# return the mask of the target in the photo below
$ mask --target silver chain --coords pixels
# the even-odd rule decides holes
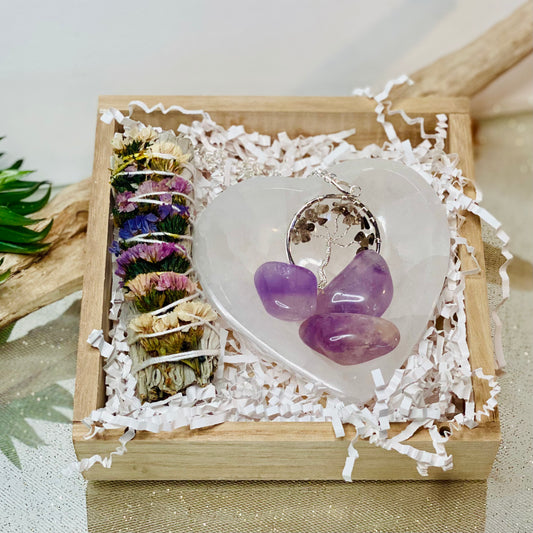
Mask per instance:
[[[331,184],[337,188],[341,192],[358,198],[361,193],[361,188],[357,185],[351,185],[344,181],[339,179],[337,175],[326,169],[322,168],[318,168],[311,173],[311,176],[315,176],[322,179],[327,183]]]

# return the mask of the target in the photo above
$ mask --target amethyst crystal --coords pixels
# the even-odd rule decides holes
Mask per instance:
[[[372,316],[350,313],[331,313],[313,315],[302,323],[299,330],[302,341],[309,347],[341,365],[353,365],[366,362],[390,352],[398,345],[400,338],[400,333],[394,324],[384,319]]]
[[[354,313],[380,317],[390,305],[393,295],[393,287],[392,280],[388,266],[382,256],[371,250],[363,250],[357,254],[351,262],[319,293],[317,303],[317,312],[321,314],[330,313]]]
[[[317,298],[317,281],[315,276],[310,270],[296,265],[279,262],[266,262],[257,269],[254,279],[256,289],[267,312],[276,318],[289,321],[296,321],[303,320],[315,313]]]

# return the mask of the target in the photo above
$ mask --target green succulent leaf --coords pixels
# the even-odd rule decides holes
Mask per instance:
[[[4,283],[8,279],[11,274],[11,272],[9,268],[8,270],[0,274],[0,284]]]
[[[49,182],[44,181],[40,182],[32,182],[31,181],[32,185],[28,187],[25,182],[19,181],[25,185],[23,187],[17,186],[13,186],[13,181],[10,185],[10,187],[4,190],[0,190],[0,205],[4,205],[19,201],[30,196],[36,192],[41,186]]]
[[[14,178],[2,187],[0,187],[0,191],[5,191],[7,188],[8,190],[15,189],[23,189],[32,187],[39,183],[43,183],[42,181],[33,181],[19,180]],[[45,183],[49,183],[45,181]]]
[[[49,183],[46,193],[39,199],[34,201],[28,202],[20,201],[13,203],[8,204],[8,208],[14,212],[18,214],[23,215],[31,214],[40,210],[47,204],[50,198],[51,192],[51,186]]]
[[[3,190],[10,188],[12,183],[17,180],[16,176],[10,175],[12,176],[6,176],[2,177],[2,175],[4,171],[0,171],[0,191]]]
[[[5,206],[0,206],[0,225],[9,226],[25,226],[34,224],[43,219],[31,219],[13,211]]]
[[[49,201],[51,194],[51,184],[47,181],[26,181],[25,177],[35,171],[27,170],[21,170],[23,159],[19,159],[7,168],[0,169],[0,253],[37,254],[45,251],[50,247],[50,243],[42,243],[51,230],[53,220],[49,221],[45,227],[40,230],[32,230],[25,226],[31,226],[42,220],[31,218],[27,216],[41,210]],[[6,280],[10,274],[9,270],[0,274],[0,283]],[[33,195],[41,196],[34,200]],[[4,262],[0,259],[0,265]]]
[[[6,343],[15,325],[14,321],[13,323],[0,329],[0,345]]]
[[[33,448],[37,448],[45,444],[43,440],[28,423],[25,419],[42,420],[58,423],[70,423],[70,418],[58,411],[55,407],[71,408],[73,399],[71,394],[59,385],[53,384],[32,395],[22,398],[0,406],[0,452],[17,467],[21,469],[21,463],[14,444],[15,439]]]
[[[23,159],[19,159],[9,167],[9,170],[17,170],[21,167],[23,163]]]
[[[8,169],[0,170],[0,188],[3,188],[7,184],[8,184],[14,180],[29,174],[35,172],[30,170]]]
[[[6,281],[9,277],[11,273],[10,269],[7,270],[7,271],[0,273],[0,284],[1,284]],[[4,258],[0,258],[0,266],[3,264],[4,260]]]
[[[28,243],[36,243],[41,241],[46,238],[53,224],[53,219],[46,226],[46,227],[39,231],[35,231],[24,227],[0,226],[0,238],[2,242],[19,244]]]
[[[14,243],[4,242],[0,240],[0,253],[32,254],[37,254],[46,251],[50,247],[50,243],[28,243],[18,244]]]

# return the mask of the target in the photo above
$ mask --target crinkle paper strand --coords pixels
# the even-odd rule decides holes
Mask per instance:
[[[358,151],[344,139],[355,133],[355,129],[332,134],[290,139],[284,131],[275,138],[255,132],[247,133],[242,126],[220,127],[202,110],[188,111],[177,105],[166,109],[160,104],[151,108],[140,102],[131,102],[130,110],[137,106],[147,112],[177,110],[200,117],[191,126],[181,125],[179,131],[189,137],[195,149],[194,165],[199,171],[194,183],[196,202],[203,207],[227,187],[255,175],[307,176],[315,169],[346,160],[371,157],[399,161],[416,170],[430,185],[446,207],[451,235],[449,271],[435,311],[435,317],[403,368],[396,370],[389,382],[385,383],[379,370],[374,372],[375,398],[366,406],[349,404],[265,358],[247,339],[235,333],[229,336],[220,320],[222,352],[213,382],[204,388],[194,386],[163,401],[142,404],[135,394],[136,383],[125,337],[125,325],[121,320],[122,297],[120,291],[114,290],[109,317],[114,321],[111,344],[106,342],[101,331],[94,331],[88,341],[100,351],[105,360],[107,403],[84,420],[90,429],[89,438],[108,428],[127,428],[115,452],[106,457],[95,456],[72,465],[72,470],[83,471],[98,463],[110,468],[113,454],[125,454],[127,442],[140,430],[155,432],[168,431],[185,426],[195,429],[231,421],[331,421],[337,438],[344,436],[343,424],[353,424],[357,434],[349,445],[342,477],[349,482],[358,454],[353,441],[365,438],[377,446],[403,454],[415,460],[420,474],[427,475],[428,467],[453,468],[452,458],[444,449],[450,433],[440,434],[438,422],[446,422],[452,432],[464,426],[473,428],[495,408],[499,387],[494,377],[470,367],[466,331],[464,292],[466,275],[478,271],[462,272],[458,248],[464,245],[475,261],[475,251],[459,233],[464,209],[475,213],[495,228],[503,244],[502,252],[507,261],[501,270],[503,302],[509,295],[509,286],[506,268],[511,256],[507,249],[508,239],[499,222],[479,205],[480,198],[471,199],[461,192],[468,180],[457,167],[457,157],[444,152],[448,116],[438,114],[435,132],[426,134],[422,118],[410,118],[402,111],[391,111],[387,96],[394,84],[411,83],[405,76],[388,83],[383,92],[375,96],[367,89],[353,92],[376,100],[376,120],[384,127],[388,140],[382,147],[372,144]],[[387,116],[398,113],[410,125],[419,124],[423,141],[413,148],[408,140],[400,140]],[[491,394],[483,409],[475,411],[472,386],[472,374],[488,382]],[[421,427],[429,429],[435,452],[422,451],[404,442]],[[101,116],[106,123],[115,120],[124,125],[133,125],[133,121],[111,108]],[[495,314],[497,367],[505,363],[499,342],[501,325]],[[391,422],[410,422],[402,432],[389,439],[388,432]],[[325,407],[320,401],[326,395]]]

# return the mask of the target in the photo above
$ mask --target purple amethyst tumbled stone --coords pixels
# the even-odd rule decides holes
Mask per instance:
[[[266,262],[257,269],[254,279],[256,289],[266,311],[271,315],[279,319],[289,321],[298,321],[303,320],[315,313],[317,301],[317,280],[314,274],[308,269],[292,264],[280,262]]]
[[[317,305],[317,313],[354,313],[379,317],[383,314],[390,304],[393,296],[393,284],[388,265],[380,254],[372,250],[363,250],[357,254],[349,264],[318,294]]]
[[[366,362],[386,354],[393,350],[398,344],[400,340],[400,334],[397,328],[393,323],[378,317],[349,313],[330,313],[328,314],[317,314],[310,317],[301,324],[299,331],[302,341],[309,347],[341,365],[353,365]]]

